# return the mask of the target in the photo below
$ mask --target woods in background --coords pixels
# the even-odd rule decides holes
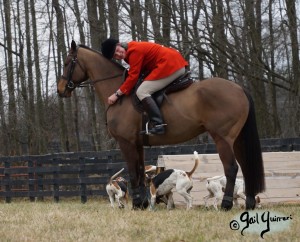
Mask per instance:
[[[94,151],[116,148],[116,144],[107,133],[105,124],[104,105],[95,95],[92,87],[77,88],[70,99],[60,99],[56,94],[56,82],[61,72],[72,38],[77,42],[99,50],[102,41],[109,37],[117,38],[121,41],[152,41],[176,48],[190,63],[189,67],[193,77],[200,80],[213,76],[223,77],[239,84],[249,91],[254,98],[260,138],[300,137],[300,94],[299,31],[299,0],[252,0],[84,0],[2,0],[0,6],[0,155],[44,154],[48,152],[49,143],[58,141],[63,151],[82,151],[82,141],[91,143]],[[192,142],[201,142],[199,137]]]

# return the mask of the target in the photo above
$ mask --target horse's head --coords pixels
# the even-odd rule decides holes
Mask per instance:
[[[63,74],[59,80],[57,84],[57,91],[60,97],[70,97],[73,90],[78,86],[84,81],[88,79],[88,77],[86,71],[81,64],[78,59],[77,56],[78,49],[76,44],[74,40],[72,40],[70,49],[67,57],[64,63]]]

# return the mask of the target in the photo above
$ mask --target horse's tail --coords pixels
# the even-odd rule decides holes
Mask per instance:
[[[246,195],[254,196],[259,193],[265,191],[265,181],[264,168],[260,143],[257,127],[256,120],[254,103],[252,98],[250,94],[245,90],[244,90],[247,97],[249,101],[249,111],[247,119],[241,131],[239,139],[239,144],[241,148],[241,154],[244,160],[240,163],[242,170],[245,182],[245,191]]]

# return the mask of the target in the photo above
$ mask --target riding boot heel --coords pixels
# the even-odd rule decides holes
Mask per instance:
[[[163,126],[167,125],[163,123],[163,119],[159,108],[151,96],[145,98],[141,101],[144,109],[147,113],[149,117],[150,123],[154,125],[154,126],[148,129],[148,127],[149,121],[146,126],[146,130],[141,132],[141,134],[145,134],[149,135],[156,134],[164,134],[165,132],[165,127]]]

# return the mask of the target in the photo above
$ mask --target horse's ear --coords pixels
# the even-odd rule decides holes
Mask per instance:
[[[73,39],[71,43],[71,49],[75,51],[76,49],[76,43]]]

